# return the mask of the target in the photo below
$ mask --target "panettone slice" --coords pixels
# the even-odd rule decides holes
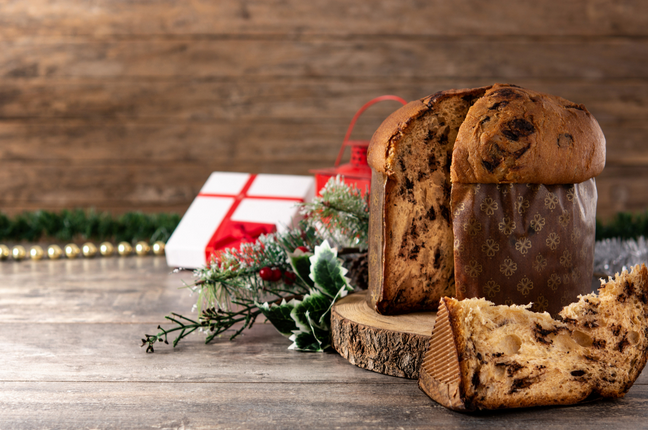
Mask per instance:
[[[369,276],[370,306],[380,313],[389,315],[435,309],[441,297],[455,294],[450,171],[454,143],[460,127],[472,104],[483,95],[487,88],[444,91],[410,103],[393,113],[374,133],[368,152],[368,161],[372,169],[369,257]]]
[[[446,297],[441,300],[433,334],[420,371],[419,385],[432,399],[449,408],[462,411],[553,405],[568,405],[598,398],[616,398],[625,395],[646,365],[648,346],[648,271],[643,263],[605,282],[597,293],[580,296],[578,301],[563,308],[558,319],[552,319],[548,313],[530,312],[526,306],[496,306],[483,299],[458,300]]]

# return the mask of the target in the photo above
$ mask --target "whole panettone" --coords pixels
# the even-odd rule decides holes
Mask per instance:
[[[509,85],[498,84],[491,87],[445,91],[408,104],[388,117],[374,134],[368,152],[368,162],[372,169],[372,188],[369,253],[369,277],[370,303],[379,313],[392,314],[435,309],[442,296],[485,297],[498,304],[522,304],[534,302],[537,310],[559,311],[562,305],[590,291],[593,255],[596,200],[596,187],[593,178],[602,171],[605,161],[605,140],[597,122],[584,107],[560,98]]]

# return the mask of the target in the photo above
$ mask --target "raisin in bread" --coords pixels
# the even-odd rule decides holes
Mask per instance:
[[[604,283],[597,294],[582,295],[578,301],[563,308],[558,319],[553,319],[546,313],[533,313],[524,306],[496,306],[483,299],[468,299],[461,301],[450,298],[442,298],[432,337],[420,371],[419,385],[432,399],[449,408],[457,410],[495,409],[551,405],[567,405],[597,398],[621,398],[630,388],[646,364],[648,344],[648,271],[643,264],[620,274]]]
[[[370,306],[384,315],[436,309],[441,296],[484,297],[482,286],[488,284],[499,293],[490,299],[502,304],[510,299],[515,303],[546,302],[551,313],[559,311],[561,298],[571,302],[579,293],[589,292],[593,251],[593,239],[596,191],[594,182],[572,183],[587,180],[601,172],[605,162],[605,140],[597,122],[585,108],[561,98],[509,85],[496,84],[491,87],[445,91],[409,104],[394,112],[375,132],[368,150],[368,161],[372,171],[369,261]],[[551,184],[547,187],[526,187],[535,184]],[[560,277],[559,289],[554,289],[556,277]],[[501,231],[506,237],[504,241],[497,238]],[[474,246],[468,248],[465,236]]]

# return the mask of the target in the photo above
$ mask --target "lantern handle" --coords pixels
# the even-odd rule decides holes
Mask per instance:
[[[398,96],[392,95],[384,95],[375,98],[364,104],[356,113],[352,119],[349,126],[343,141],[342,146],[335,162],[336,168],[340,164],[344,151],[345,147],[349,145],[349,139],[355,124],[360,115],[365,111],[372,105],[381,101],[385,101],[390,100],[397,101],[404,105],[408,102]]]

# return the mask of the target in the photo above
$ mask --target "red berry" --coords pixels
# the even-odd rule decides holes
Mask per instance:
[[[276,268],[274,269],[272,269],[271,277],[271,281],[276,282],[282,279],[282,272],[280,269]]]
[[[296,277],[295,273],[288,271],[286,271],[283,275],[284,282],[288,285],[291,285],[295,283]]]
[[[265,267],[261,269],[260,268],[259,275],[263,281],[271,281],[273,277],[273,270],[269,267]]]
[[[295,249],[297,250],[301,250],[301,251],[306,253],[309,252],[308,248],[304,246],[300,246]]]

